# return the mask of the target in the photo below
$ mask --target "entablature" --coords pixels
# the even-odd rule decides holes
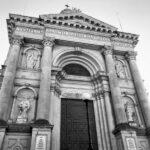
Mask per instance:
[[[20,15],[10,14],[10,19],[7,20],[8,29],[9,37],[11,40],[12,35],[19,35],[25,37],[23,38],[28,38],[42,40],[45,36],[48,37],[52,37],[59,41],[63,41],[80,43],[90,45],[98,46],[109,45],[107,46],[113,45],[114,49],[124,51],[133,50],[138,41],[138,35],[134,34],[117,31],[118,30],[112,27],[114,26],[108,26],[110,25],[106,24],[102,26],[106,30],[102,29],[97,29],[92,27],[93,23],[94,22],[90,22],[91,28],[89,26],[85,27],[84,25],[90,23],[81,18],[83,17],[75,17],[76,20],[65,19],[65,23],[60,23],[61,19],[60,18],[52,17],[47,17],[51,20],[45,22],[46,16],[40,16],[39,18],[24,16]],[[94,19],[88,15],[91,19],[91,20]],[[106,29],[109,29],[108,32]],[[111,33],[109,30],[111,30],[112,29]],[[79,23],[78,25],[75,23]],[[52,20],[54,19],[55,21]],[[78,20],[77,22],[75,21]]]

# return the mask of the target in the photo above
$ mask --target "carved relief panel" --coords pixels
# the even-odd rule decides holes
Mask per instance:
[[[129,70],[127,65],[125,61],[121,59],[118,59],[118,57],[115,61],[115,67],[116,73],[118,78],[125,79],[131,78],[130,77]]]
[[[20,88],[16,91],[14,98],[13,106],[12,109],[11,116],[10,118],[12,122],[21,123],[25,123],[32,122],[34,119],[35,115],[36,101],[36,97],[37,97],[36,93],[34,89],[30,87],[25,86]]]
[[[115,62],[115,67],[117,75],[119,78],[125,78],[126,76],[126,74],[124,66],[122,62],[118,60]]]
[[[28,135],[22,135],[18,133],[16,135],[15,133],[13,134],[6,135],[3,146],[3,150],[28,150],[30,149],[30,145],[31,137]]]
[[[32,47],[25,49],[23,53],[22,62],[22,67],[27,69],[36,70],[40,69],[41,54],[40,50],[36,48]]]
[[[147,138],[143,136],[139,136],[138,139],[138,146],[139,150],[149,150],[150,148],[149,143]]]

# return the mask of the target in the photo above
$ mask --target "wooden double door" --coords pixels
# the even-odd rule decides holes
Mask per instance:
[[[95,118],[94,114],[93,103],[92,101],[88,101],[88,117],[87,114],[87,110],[86,103],[81,100],[77,99],[62,99],[61,106],[61,150],[88,150],[89,144],[89,136],[91,137],[91,141],[93,149],[94,150],[98,150],[97,142],[97,138],[95,122]],[[88,125],[89,123],[89,127],[88,129]],[[89,117],[89,119],[86,118]],[[90,132],[90,136],[89,134]]]

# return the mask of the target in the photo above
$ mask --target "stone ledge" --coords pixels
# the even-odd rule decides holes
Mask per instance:
[[[0,120],[0,128],[7,128],[8,126],[7,122],[1,119]]]
[[[34,128],[49,128],[53,129],[53,125],[50,124],[47,120],[43,119],[39,119],[37,120],[31,125],[33,129]]]
[[[11,132],[24,133],[31,133],[32,130],[31,125],[32,124],[18,124],[14,123],[12,124],[8,124],[8,127],[6,129],[7,132]]]
[[[131,126],[127,123],[123,123],[116,125],[116,127],[114,131],[113,132],[114,135],[116,135],[122,131],[135,131],[138,136],[143,135],[144,137],[147,133],[146,129],[144,128],[135,127]],[[149,128],[149,132],[150,134],[150,130]]]

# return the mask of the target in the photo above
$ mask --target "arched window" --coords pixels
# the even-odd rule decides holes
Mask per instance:
[[[68,75],[72,75],[83,76],[90,76],[90,74],[88,70],[82,66],[78,64],[70,64],[66,65],[63,69]]]

